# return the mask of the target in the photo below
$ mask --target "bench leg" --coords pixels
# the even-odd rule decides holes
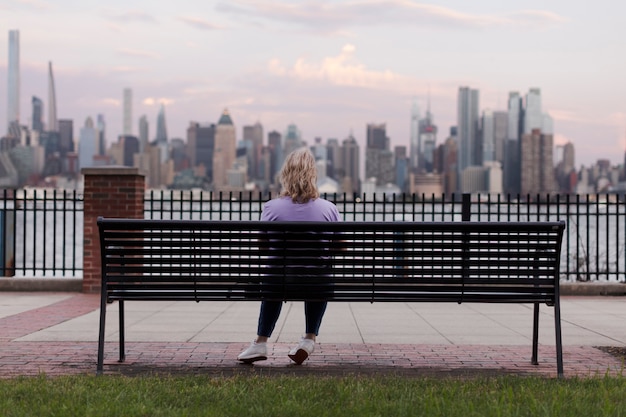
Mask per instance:
[[[104,350],[105,332],[106,310],[106,298],[105,294],[106,292],[103,288],[101,295],[100,311],[99,330],[98,346],[97,359],[97,367],[96,374],[100,376],[103,372],[103,362]]]
[[[120,354],[119,361],[120,363],[125,361],[125,330],[124,321],[125,323],[124,316],[124,301],[119,299],[119,346]]]
[[[562,339],[561,328],[560,305],[560,301],[557,295],[554,307],[555,326],[556,344],[557,368],[557,374],[558,378],[564,378],[563,359]]]
[[[532,350],[531,364],[538,365],[538,342],[539,320],[539,303],[534,303],[533,326]]]

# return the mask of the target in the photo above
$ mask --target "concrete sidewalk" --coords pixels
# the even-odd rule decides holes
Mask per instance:
[[[282,373],[324,373],[335,374],[392,372],[419,375],[460,375],[480,373],[508,373],[556,376],[555,342],[553,308],[541,305],[539,366],[530,365],[532,329],[532,306],[512,304],[387,303],[329,303],[315,352],[303,366],[292,366],[286,354],[302,335],[304,319],[302,303],[286,303],[273,336],[269,360],[250,366],[237,364],[236,355],[254,338],[259,302],[126,302],[126,362],[119,364],[117,303],[108,306],[105,354],[105,374],[127,374],[161,372],[226,374],[243,372]],[[52,375],[95,372],[99,313],[99,296],[73,293],[38,293],[0,292],[0,377],[44,373]],[[565,375],[571,377],[622,373],[624,364],[620,359],[595,347],[601,346],[626,347],[626,297],[583,297],[567,296],[561,298]]]

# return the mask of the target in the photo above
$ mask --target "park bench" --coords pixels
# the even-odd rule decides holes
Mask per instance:
[[[560,378],[563,374],[559,286],[560,253],[565,222],[289,222],[113,219],[100,217],[97,221],[101,250],[101,298],[97,369],[98,375],[103,372],[106,310],[108,302],[119,301],[120,362],[125,360],[124,339],[124,302],[148,300],[179,301],[245,301],[276,300],[293,301],[309,299],[350,302],[386,302],[527,303],[534,304],[531,363],[537,364],[539,313],[539,304],[554,307],[557,373]]]

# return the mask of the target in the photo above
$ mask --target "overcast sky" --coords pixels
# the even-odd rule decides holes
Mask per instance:
[[[430,94],[430,107],[439,128],[438,143],[446,139],[451,125],[456,125],[456,99],[459,86],[469,86],[480,91],[480,109],[505,110],[509,91],[525,93],[534,86],[541,89],[544,111],[553,116],[556,141],[576,144],[576,165],[588,165],[603,157],[622,164],[626,145],[626,3],[613,0],[582,1],[578,0],[509,1],[493,0],[448,0],[428,3],[408,0],[355,0],[351,1],[189,0],[0,0],[0,132],[6,132],[8,30],[20,30],[21,74],[21,122],[31,123],[30,98],[35,95],[47,102],[47,64],[52,61],[56,82],[58,117],[74,119],[76,138],[87,117],[105,116],[109,143],[122,131],[122,99],[124,87],[131,87],[134,95],[133,128],[136,134],[139,116],[147,115],[151,134],[154,138],[159,103],[164,103],[169,137],[185,138],[188,122],[216,123],[223,109],[228,107],[240,138],[243,126],[261,122],[265,131],[285,132],[288,124],[295,123],[310,144],[315,137],[344,139],[351,131],[363,146],[367,123],[386,123],[392,146],[409,144],[411,103],[415,97],[423,114]]]

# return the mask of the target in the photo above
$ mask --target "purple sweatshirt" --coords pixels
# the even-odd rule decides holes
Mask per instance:
[[[263,209],[261,217],[261,221],[340,221],[340,216],[337,207],[332,203],[324,199],[320,198],[310,200],[306,203],[293,203],[291,197],[280,197],[272,200],[265,203]]]

